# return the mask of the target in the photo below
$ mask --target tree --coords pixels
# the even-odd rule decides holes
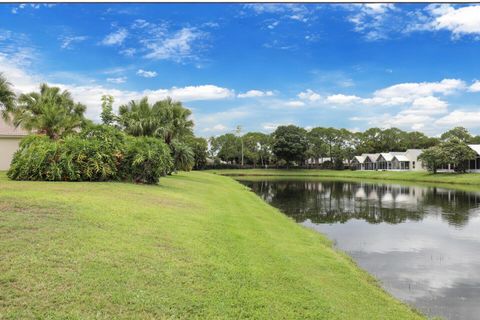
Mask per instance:
[[[174,166],[174,170],[191,171],[195,163],[195,158],[194,153],[191,147],[187,144],[179,141],[175,139],[172,143]]]
[[[187,142],[191,148],[194,154],[194,169],[198,169],[196,170],[202,169],[206,166],[207,162],[208,150],[208,143],[206,139],[201,137],[193,137],[193,136],[189,138]]]
[[[10,120],[10,113],[14,111],[16,100],[16,96],[11,87],[11,85],[0,72],[0,109],[1,117],[6,121]]]
[[[193,136],[193,121],[189,119],[191,111],[183,107],[181,102],[175,102],[169,98],[157,102],[153,105],[150,105],[146,96],[139,101],[132,101],[125,105],[120,106],[119,111],[119,122],[123,127],[127,133],[136,136],[145,136],[160,137],[164,139],[165,143],[170,145],[174,139],[180,140],[186,136]]]
[[[20,126],[25,129],[30,131],[34,130],[41,134],[45,134],[52,139],[57,139],[60,137],[73,132],[78,129],[88,121],[84,117],[86,106],[82,104],[74,102],[69,92],[65,90],[61,91],[59,87],[50,87],[46,84],[41,84],[39,93],[35,92],[19,95],[18,103],[12,111],[13,119],[13,123],[16,127]]]
[[[475,159],[476,153],[463,141],[456,137],[453,137],[441,144],[441,148],[442,148],[447,157],[447,161],[454,166],[455,171],[461,172],[465,172],[468,166],[468,161]]]
[[[427,168],[427,170],[435,174],[439,168],[448,164],[447,156],[446,155],[444,149],[439,146],[433,146],[423,151],[421,155],[417,158],[423,162],[423,163]]]
[[[102,108],[101,117],[103,124],[107,125],[111,125],[115,122],[116,118],[115,114],[113,112],[113,107],[114,97],[110,95],[103,95],[101,99],[102,101]]]
[[[317,127],[312,129],[307,133],[307,137],[309,144],[308,156],[314,159],[316,164],[318,164],[318,159],[321,159],[327,156],[329,149],[326,141],[325,134],[325,128]]]
[[[270,158],[271,154],[270,139],[269,135],[263,133],[257,132],[250,132],[241,137],[244,143],[245,157],[249,163],[253,164],[255,166],[259,161],[263,167]]]
[[[273,152],[277,157],[277,158],[285,160],[288,164],[294,161],[303,161],[306,156],[306,152],[308,148],[308,142],[305,129],[292,125],[286,126],[279,126],[273,134]]]
[[[467,143],[473,138],[466,128],[462,127],[456,127],[446,132],[441,135],[441,140],[446,141],[451,140],[449,139],[457,138],[461,141]]]
[[[212,157],[216,157],[224,161],[229,162],[234,162],[238,163],[241,156],[241,144],[240,140],[237,136],[232,133],[226,133],[228,134],[221,135],[217,137],[210,137],[211,153]]]

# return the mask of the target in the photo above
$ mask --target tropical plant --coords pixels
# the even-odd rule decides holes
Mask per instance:
[[[16,96],[11,87],[11,85],[0,72],[0,114],[3,119],[7,121],[10,120],[10,113],[14,110],[16,102]]]
[[[87,121],[84,117],[86,106],[82,104],[74,102],[68,90],[62,91],[57,87],[50,87],[46,84],[40,85],[40,92],[34,92],[20,95],[17,106],[12,111],[13,119],[13,123],[16,127],[20,126],[29,131],[35,131],[38,133],[47,135],[50,139],[57,139],[68,134],[80,129]]]
[[[208,143],[206,139],[201,137],[192,137],[194,136],[187,138],[187,143],[191,148],[194,154],[194,169],[199,170],[205,168],[206,164],[207,164],[208,150]]]
[[[110,95],[103,95],[101,99],[102,101],[102,111],[100,116],[103,124],[107,125],[111,125],[116,121],[116,117],[114,113],[113,112],[113,107],[114,97]]]
[[[180,139],[188,135],[192,135],[193,121],[189,119],[191,112],[189,109],[184,108],[180,102],[176,102],[169,98],[159,101],[152,105],[149,104],[148,99],[145,97],[139,101],[132,101],[125,105],[120,106],[119,111],[119,121],[127,133],[136,136],[147,136],[163,138],[169,146],[174,139]]]
[[[138,183],[153,184],[158,183],[160,177],[164,176],[172,171],[173,165],[173,161],[170,153],[170,149],[164,142],[157,138],[149,137],[128,137],[127,144],[122,166],[122,178]]]
[[[187,171],[191,171],[195,163],[195,155],[192,149],[188,144],[175,140],[172,143],[174,166],[175,170]]]

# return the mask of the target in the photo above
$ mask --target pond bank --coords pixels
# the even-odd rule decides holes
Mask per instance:
[[[186,318],[378,319],[420,319],[424,318],[383,291],[372,277],[360,269],[345,255],[334,250],[324,236],[296,224],[233,179],[203,172],[190,172],[163,178],[158,186],[151,186],[117,183],[16,182],[7,180],[4,174],[0,174],[0,253],[3,262],[0,266],[1,315],[7,318]]]
[[[408,171],[404,172],[386,171],[362,171],[340,170],[299,169],[222,169],[218,170],[210,170],[208,171],[216,174],[230,176],[274,176],[291,177],[295,176],[302,177],[315,177],[338,178],[350,178],[359,179],[401,181],[421,182],[430,183],[461,184],[466,185],[476,185],[480,186],[480,174],[470,173],[440,173],[434,174],[427,172],[418,172]]]

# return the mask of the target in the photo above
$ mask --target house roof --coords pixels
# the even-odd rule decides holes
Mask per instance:
[[[366,157],[364,156],[355,156],[354,158],[360,163],[364,163]]]
[[[390,153],[382,153],[380,154],[385,160],[386,161],[390,161],[392,160],[394,156]]]
[[[365,156],[369,158],[372,162],[376,162],[378,158],[381,155],[378,153],[376,154],[365,154]]]
[[[479,156],[480,154],[480,144],[471,144],[469,145],[468,145],[471,149],[475,151]]]
[[[410,160],[404,155],[395,155],[395,158],[399,161],[404,162],[404,161],[408,162]]]
[[[28,135],[28,132],[25,131],[20,128],[16,128],[12,125],[6,122],[2,119],[0,117],[0,137],[19,137]]]

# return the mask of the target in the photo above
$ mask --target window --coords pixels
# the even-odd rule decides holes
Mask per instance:
[[[415,169],[415,161],[413,161],[412,164],[412,169]]]

